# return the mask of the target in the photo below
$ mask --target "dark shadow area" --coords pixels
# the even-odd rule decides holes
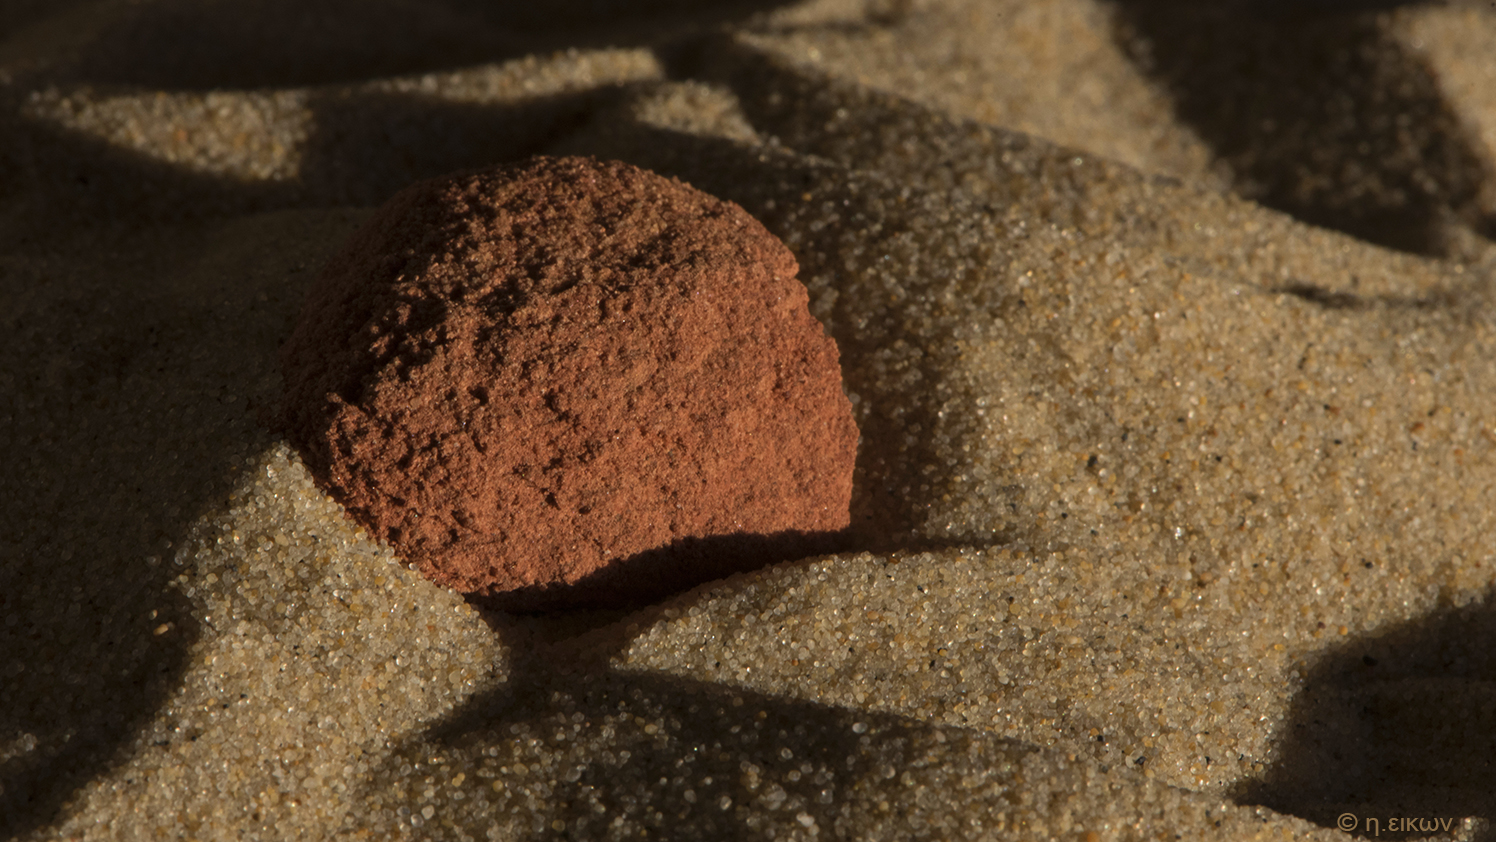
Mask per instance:
[[[1459,818],[1470,817],[1496,818],[1496,613],[1488,603],[1455,608],[1332,648],[1311,670],[1278,738],[1278,759],[1256,783],[1234,796],[1239,803],[1259,804],[1330,827],[1347,811],[1362,820],[1358,835],[1375,838],[1364,822],[1368,817],[1381,819],[1381,838],[1409,838],[1428,834],[1389,832],[1388,817]]]
[[[173,90],[284,87],[351,81],[472,64],[520,53],[519,46],[488,25],[441,2],[425,3],[409,0],[253,0],[246,2],[179,0],[158,0],[141,4],[107,24],[78,59],[70,74],[94,84],[126,85]]]
[[[555,0],[545,3],[468,0],[247,0],[158,0],[137,6],[106,26],[64,75],[95,84],[126,85],[175,90],[240,89],[318,85],[448,69],[573,48],[645,46],[736,21],[786,4],[790,0]]]
[[[769,534],[740,533],[680,539],[662,547],[635,554],[568,585],[531,586],[488,597],[469,597],[469,601],[482,608],[515,613],[537,613],[557,610],[638,608],[704,583],[786,561],[839,552],[850,548],[851,536],[844,532],[785,531]]]
[[[1441,254],[1446,249],[1440,219],[1455,217],[1488,236],[1496,227],[1476,205],[1478,190],[1494,176],[1478,142],[1444,100],[1432,70],[1387,33],[1375,12],[1399,4],[1324,0],[1308,3],[1238,1],[1203,3],[1182,0],[1117,0],[1117,41],[1139,67],[1171,91],[1177,114],[1211,147],[1238,194],[1316,225],[1336,229],[1381,245],[1421,254]]]
[[[1448,298],[1395,296],[1387,295],[1366,296],[1344,291],[1331,289],[1302,282],[1293,282],[1282,286],[1270,288],[1268,292],[1288,294],[1330,310],[1363,310],[1378,307],[1401,309],[1430,310],[1454,305],[1454,301]]]
[[[676,37],[745,20],[756,14],[795,4],[796,0],[565,0],[544,4],[527,3],[522,0],[447,0],[453,7],[511,31],[534,35],[555,34],[569,36],[612,33],[634,40],[648,31]]]
[[[0,475],[0,558],[0,838],[46,826],[76,789],[124,759],[122,752],[179,687],[189,648],[199,634],[188,601],[171,584],[188,566],[177,558],[193,521],[209,507],[222,507],[241,460],[260,443],[246,420],[242,386],[259,375],[264,361],[243,351],[255,333],[282,317],[273,305],[256,304],[254,285],[225,290],[222,306],[237,322],[211,334],[202,329],[214,314],[181,305],[165,295],[142,296],[96,265],[94,282],[53,293],[45,273],[24,272],[26,261],[12,254],[0,266],[6,298],[25,303],[4,313],[0,374],[0,442],[13,461]],[[92,245],[125,276],[168,268],[101,236]],[[191,358],[200,350],[231,361],[221,380],[207,379]]]
[[[177,595],[166,591],[164,571],[146,570],[143,561],[120,565],[121,579],[59,586],[56,595],[28,595],[36,577],[25,577],[24,562],[8,551],[0,564],[0,609],[15,625],[0,629],[0,670],[7,690],[0,694],[0,837],[20,836],[49,824],[76,789],[126,757],[121,751],[178,686],[184,665],[185,650],[196,635],[189,609]],[[116,552],[85,544],[62,548],[50,543],[38,550],[51,554]],[[63,563],[48,571],[62,582],[83,581],[79,565]],[[167,624],[169,632],[156,636],[153,628]],[[84,512],[76,523],[87,524],[90,513]],[[167,529],[180,528],[181,524],[165,523]]]
[[[1289,16],[1300,14],[1350,14],[1383,11],[1420,2],[1420,0],[1259,0],[1255,7],[1260,14]]]
[[[0,41],[40,21],[58,16],[86,6],[92,0],[8,0],[0,5]]]

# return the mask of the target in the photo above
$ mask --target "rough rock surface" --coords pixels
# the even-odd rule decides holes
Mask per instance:
[[[321,481],[355,517],[433,580],[500,609],[521,610],[634,602],[769,562],[834,549],[848,524],[857,431],[841,383],[837,348],[808,310],[791,252],[740,207],[630,165],[579,158],[537,158],[520,164],[417,183],[389,201],[325,269],[283,351],[285,431]]]

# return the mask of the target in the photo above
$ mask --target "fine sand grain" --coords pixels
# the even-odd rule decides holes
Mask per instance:
[[[1496,809],[1496,402],[1496,11],[1485,4],[1182,4],[1150,0],[816,0],[800,3],[551,2],[543,15],[516,4],[328,2],[313,16],[292,2],[97,1],[0,9],[0,516],[0,836],[22,839],[1208,839],[1489,838]],[[639,610],[523,616],[481,611],[416,574],[320,491],[295,450],[261,424],[281,391],[276,357],[318,272],[377,204],[414,179],[541,153],[626,160],[741,205],[791,248],[817,316],[840,348],[843,382],[861,432],[851,508],[854,550],[738,574]]]

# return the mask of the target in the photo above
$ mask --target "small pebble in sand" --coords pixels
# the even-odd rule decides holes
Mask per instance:
[[[432,579],[492,607],[515,611],[634,603],[766,563],[836,549],[847,526],[858,432],[841,385],[837,348],[813,316],[791,252],[742,208],[630,165],[581,158],[537,158],[522,163],[417,183],[387,202],[324,270],[281,354],[286,386],[282,428],[322,484],[358,520]]]

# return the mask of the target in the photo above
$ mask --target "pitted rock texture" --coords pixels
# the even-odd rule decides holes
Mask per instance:
[[[791,252],[740,207],[634,166],[585,158],[537,158],[518,164],[420,182],[388,201],[323,271],[282,354],[285,391],[282,428],[322,484],[364,525],[436,582],[492,607],[518,611],[637,603],[739,570],[838,548],[847,527],[858,433],[842,386],[836,346],[813,316]]]

